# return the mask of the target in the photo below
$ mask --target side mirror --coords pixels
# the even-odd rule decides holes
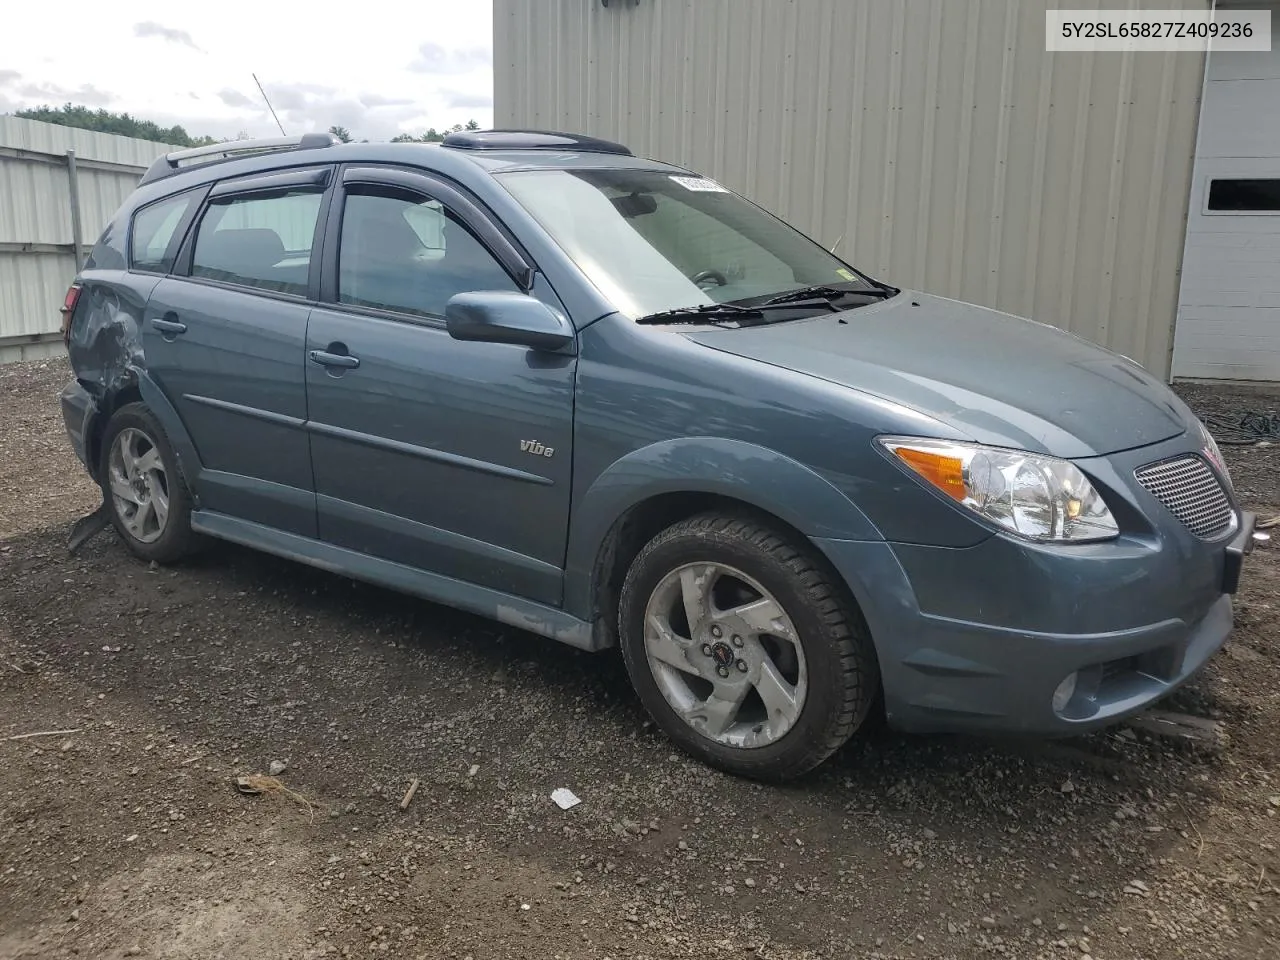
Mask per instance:
[[[557,350],[574,341],[574,329],[568,320],[535,298],[526,294],[495,291],[462,292],[449,299],[445,308],[446,327],[451,336],[456,340],[515,344],[539,350]]]

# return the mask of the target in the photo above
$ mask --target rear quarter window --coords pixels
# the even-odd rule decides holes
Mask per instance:
[[[129,264],[132,270],[168,274],[172,269],[180,238],[177,234],[178,228],[197,199],[197,192],[190,192],[153,203],[139,210],[134,216],[132,223]]]

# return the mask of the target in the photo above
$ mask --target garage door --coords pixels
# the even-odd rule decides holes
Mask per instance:
[[[1173,362],[1174,377],[1259,380],[1280,380],[1280,49],[1265,52],[1211,53],[1191,195]],[[1273,12],[1273,25],[1280,20]]]

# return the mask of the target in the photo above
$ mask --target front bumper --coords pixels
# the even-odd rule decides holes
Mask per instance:
[[[1232,600],[1243,556],[1251,549],[1254,517],[1245,513],[1229,542],[1207,543],[1173,533],[1167,541],[1134,540],[1064,548],[1032,544],[997,535],[972,548],[957,549],[859,541],[815,540],[850,585],[863,610],[877,647],[889,724],[899,729],[923,732],[971,730],[1058,736],[1083,732],[1136,714],[1192,677],[1225,642],[1232,628]],[[1076,690],[1064,706],[1054,709],[1054,692],[1070,674],[1077,674]]]

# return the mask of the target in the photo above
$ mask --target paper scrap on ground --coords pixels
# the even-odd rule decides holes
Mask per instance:
[[[566,788],[557,788],[552,792],[551,797],[554,802],[563,810],[567,810],[579,804],[581,801],[573,792]]]

